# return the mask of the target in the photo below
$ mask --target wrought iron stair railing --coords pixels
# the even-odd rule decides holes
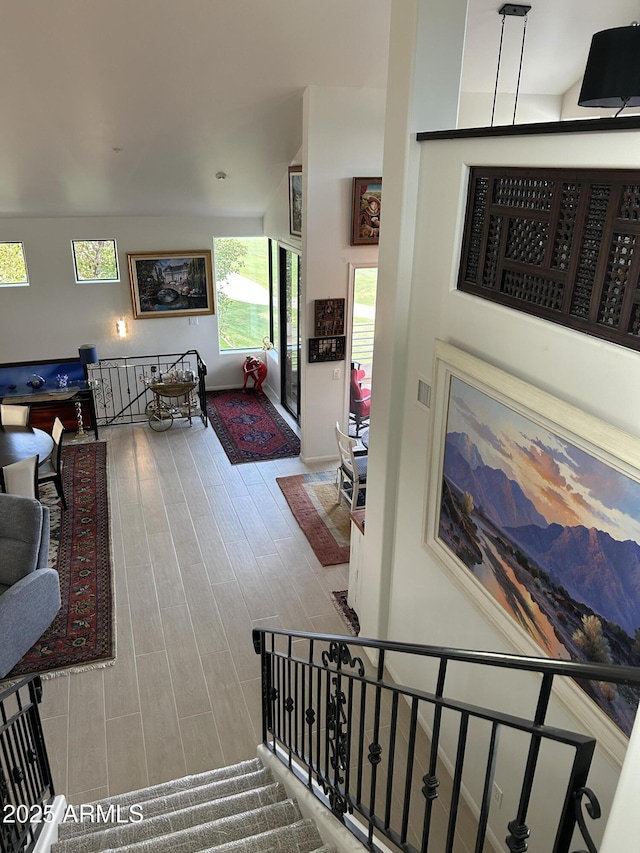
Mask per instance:
[[[0,692],[0,853],[28,853],[34,849],[44,825],[52,818],[51,807],[54,797],[54,790],[38,707],[42,697],[42,686],[40,677],[30,676]]]
[[[370,850],[380,850],[379,842],[409,853],[450,853],[465,848],[479,853],[496,850],[526,853],[531,838],[534,849],[552,853],[597,853],[583,810],[594,820],[601,816],[597,797],[587,785],[596,739],[548,724],[547,717],[555,678],[574,679],[640,687],[640,669],[451,649],[273,629],[253,629],[254,648],[261,657],[263,741]],[[529,718],[460,701],[453,686],[464,668],[502,668],[505,679],[518,671],[534,674],[539,682]],[[412,656],[422,689],[395,683],[386,669],[396,656]],[[465,823],[467,847],[459,848],[458,825]],[[542,808],[543,822],[529,826],[530,819],[540,818]],[[498,775],[506,791],[495,786]]]
[[[97,421],[100,426],[141,422],[149,418],[149,406],[153,400],[153,393],[145,382],[145,377],[180,372],[191,371],[197,379],[197,393],[199,404],[199,415],[204,425],[207,426],[205,378],[208,369],[196,349],[176,354],[161,354],[102,359],[96,364],[88,367],[88,376],[93,386]]]

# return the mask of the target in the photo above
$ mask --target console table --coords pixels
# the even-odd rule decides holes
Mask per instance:
[[[93,392],[83,380],[66,389],[47,391],[43,389],[26,394],[21,391],[8,391],[2,397],[2,403],[28,405],[31,409],[29,425],[50,432],[55,418],[59,417],[67,430],[76,431],[78,427],[76,403],[80,401],[84,427],[93,429],[98,439],[98,430]]]

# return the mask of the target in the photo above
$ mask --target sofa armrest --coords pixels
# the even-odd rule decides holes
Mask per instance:
[[[56,570],[44,568],[27,575],[7,589],[0,597],[0,635],[2,639],[0,646],[0,678],[4,677],[19,661],[41,636],[53,621],[61,607],[59,578]]]

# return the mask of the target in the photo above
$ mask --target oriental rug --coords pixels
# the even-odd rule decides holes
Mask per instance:
[[[206,395],[207,414],[211,424],[232,464],[273,460],[298,456],[300,451],[300,441],[294,432],[287,424],[265,394],[249,390],[245,393],[241,390],[228,390],[224,391],[209,391]]]
[[[335,478],[337,473],[333,470],[328,472],[316,472],[275,479],[286,499],[292,512],[318,559],[323,566],[335,565],[350,562],[350,525],[349,508],[343,499],[338,502]]]
[[[115,660],[115,633],[106,458],[106,442],[91,442],[84,444],[63,444],[62,453],[64,490],[68,508],[63,512],[53,484],[44,484],[40,491],[41,502],[49,506],[51,523],[49,566],[57,569],[60,580],[62,606],[52,625],[6,678],[36,674],[57,675],[107,665]]]
[[[350,632],[354,636],[358,636],[360,632],[359,618],[355,610],[349,606],[347,602],[348,590],[342,590],[340,591],[332,591],[331,596],[334,606],[339,614],[345,622]]]

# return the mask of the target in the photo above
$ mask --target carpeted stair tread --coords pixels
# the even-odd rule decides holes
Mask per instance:
[[[191,830],[199,833],[200,827],[255,812],[274,804],[286,801],[286,791],[282,783],[274,783],[230,796],[220,798],[171,811],[167,809],[153,817],[148,817],[143,809],[144,819],[140,821],[108,826],[95,824],[96,831],[60,841],[53,848],[56,853],[95,853],[108,849],[120,849],[145,841],[183,834]]]
[[[336,853],[335,847],[322,844],[322,840],[314,823],[308,819],[303,819],[289,826],[272,830],[224,844],[199,853],[208,853],[213,850],[217,853]]]
[[[111,805],[120,806],[120,816],[125,818],[131,805],[141,805],[145,817],[158,814],[158,803],[176,795],[185,795],[184,805],[194,805],[207,799],[216,799],[220,796],[228,796],[236,792],[248,790],[255,785],[264,785],[273,781],[270,772],[259,759],[252,759],[238,764],[184,777],[168,782],[95,801],[96,806],[101,805],[105,812]],[[70,821],[60,825],[58,837],[62,840],[104,829],[108,824],[93,824],[89,822],[76,822]],[[188,802],[189,795],[193,796],[193,802]],[[202,789],[209,789],[208,794]]]
[[[289,799],[246,812],[175,832],[170,830],[165,834],[129,844],[103,848],[102,853],[158,853],[198,853],[219,847],[231,841],[252,836],[267,831],[286,827],[300,819],[300,813],[296,804]],[[78,847],[78,853],[84,853],[84,848]]]

